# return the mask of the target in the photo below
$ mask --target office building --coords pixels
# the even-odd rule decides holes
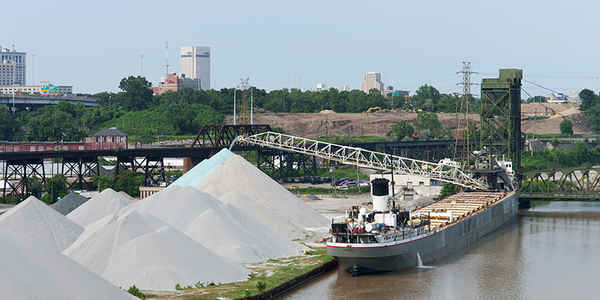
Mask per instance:
[[[185,46],[180,48],[180,73],[187,79],[200,79],[200,89],[210,89],[211,60],[210,47]]]
[[[22,52],[18,52],[0,46],[0,86],[18,85],[22,86],[26,85],[26,53]]]
[[[361,90],[366,93],[368,94],[370,90],[375,89],[379,91],[379,92],[383,92],[383,84],[381,81],[381,73],[375,72],[369,72],[365,74],[364,79],[361,85]]]

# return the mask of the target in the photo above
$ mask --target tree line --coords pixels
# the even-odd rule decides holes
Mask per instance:
[[[0,140],[29,141],[78,141],[100,129],[108,127],[116,127],[130,135],[146,137],[161,135],[194,135],[203,124],[221,124],[225,115],[233,114],[234,92],[237,99],[238,113],[241,108],[242,99],[250,97],[250,91],[227,88],[219,90],[201,90],[183,89],[176,92],[169,91],[160,95],[153,95],[150,82],[139,76],[130,76],[121,80],[119,84],[120,92],[104,92],[93,95],[98,101],[99,107],[86,107],[81,104],[76,105],[64,102],[27,111],[22,111],[12,114],[6,106],[0,106]],[[269,91],[251,87],[252,98],[255,110],[291,113],[312,113],[324,110],[332,110],[339,113],[361,113],[372,107],[430,112],[456,112],[459,96],[441,93],[431,85],[423,85],[411,96],[398,95],[385,98],[379,91],[375,90],[365,93],[359,90],[341,91],[333,88],[325,91],[304,91],[297,89],[282,89]],[[478,110],[478,99],[473,98],[471,105],[473,113]],[[432,136],[438,136],[440,128],[423,128],[432,131]]]

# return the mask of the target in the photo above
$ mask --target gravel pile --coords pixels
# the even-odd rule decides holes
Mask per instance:
[[[22,235],[0,230],[0,239],[2,243],[0,250],[1,263],[0,282],[1,299],[21,300],[44,299],[57,299],[118,300],[133,300],[137,299],[82,266],[59,253],[43,247],[42,240],[39,244],[23,239]]]
[[[88,198],[82,196],[75,192],[71,192],[55,203],[50,206],[63,215],[67,215],[68,214],[80,206],[88,200]]]
[[[45,251],[59,253],[73,243],[83,231],[82,227],[68,219],[33,196],[31,196],[0,216],[0,231],[10,232],[16,234],[23,243],[32,247],[45,249]]]
[[[262,223],[268,228],[290,239],[300,238],[304,237],[306,228],[320,228],[328,225],[328,220],[316,212],[302,201],[278,183],[240,156],[234,154],[227,149],[223,149],[209,160],[205,160],[172,184],[178,186],[192,186],[215,197],[225,203],[237,208],[254,219]]]
[[[126,210],[133,210],[153,215],[184,233],[203,246],[231,261],[242,263],[258,262],[277,257],[283,257],[299,255],[304,247],[275,232],[237,208],[222,202],[210,195],[199,191],[191,187],[174,186],[168,189],[129,206]]]
[[[120,193],[109,188],[104,190],[100,193],[95,195],[89,200],[67,215],[67,217],[76,223],[84,227],[108,215],[115,214],[122,208],[132,203],[133,201]]]
[[[237,281],[247,278],[249,271],[239,265],[225,260],[199,244],[181,232],[156,218],[150,215],[132,211],[119,216],[115,216],[106,224],[83,241],[65,250],[64,254],[118,286],[130,286],[134,284],[141,289],[162,290],[173,290],[176,284],[191,285],[199,281],[206,282],[228,282]]]

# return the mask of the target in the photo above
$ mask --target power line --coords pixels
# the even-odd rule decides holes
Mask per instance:
[[[523,79],[524,82],[531,84],[535,86],[549,91],[556,94],[563,94],[565,93],[559,92],[554,90],[543,86],[537,83],[527,80]]]

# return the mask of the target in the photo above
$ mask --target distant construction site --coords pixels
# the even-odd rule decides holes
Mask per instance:
[[[318,113],[286,113],[258,112],[254,114],[254,124],[270,124],[272,128],[280,128],[288,133],[308,137],[331,136],[374,136],[385,137],[391,130],[393,125],[400,121],[406,121],[413,122],[419,113],[400,110],[384,110],[368,113],[336,113],[329,110]],[[533,104],[521,104],[522,120],[522,129],[523,133],[539,134],[560,133],[559,125],[564,118],[573,121],[573,129],[575,134],[592,134],[587,124],[583,114],[574,104],[531,103]],[[457,127],[457,116],[453,113],[437,113],[440,122],[447,128],[455,131]],[[479,124],[479,114],[470,114],[469,119],[477,125]],[[232,123],[232,116],[228,116],[225,121],[228,124]]]

